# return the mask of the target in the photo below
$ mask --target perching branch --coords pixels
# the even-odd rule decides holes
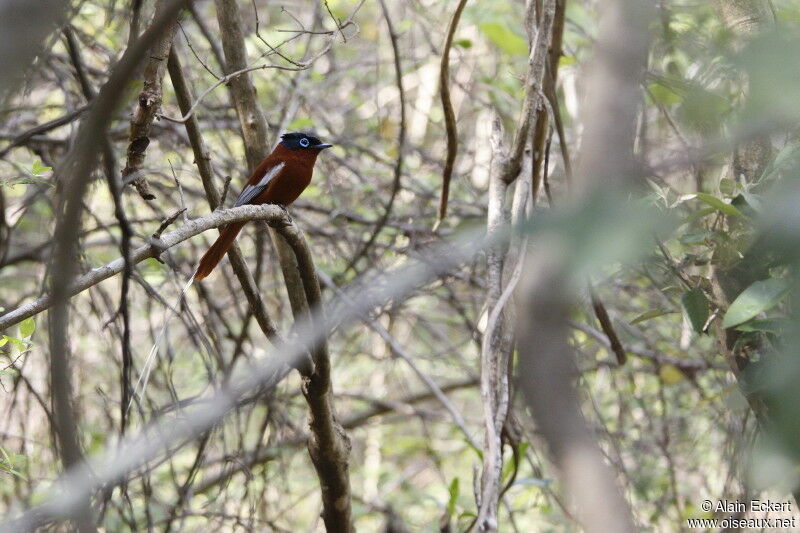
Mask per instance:
[[[164,251],[192,237],[210,229],[220,227],[232,222],[258,220],[279,224],[290,224],[285,213],[280,207],[273,205],[264,205],[258,206],[246,205],[225,210],[217,211],[205,216],[191,221],[179,229],[166,234],[151,243],[139,247],[132,251],[130,255],[132,264],[137,264],[149,258],[156,258]],[[124,258],[119,258],[103,266],[96,268],[74,280],[65,292],[71,297],[121,272],[124,267]],[[0,316],[0,332],[51,307],[53,303],[52,295],[45,295],[31,302]]]

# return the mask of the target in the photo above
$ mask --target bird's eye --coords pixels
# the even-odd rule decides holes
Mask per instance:
[[[299,144],[303,147],[308,147],[310,143],[308,139],[306,138],[302,138],[301,140],[300,138]]]

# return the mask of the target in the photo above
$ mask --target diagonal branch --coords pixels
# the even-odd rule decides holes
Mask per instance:
[[[241,206],[226,210],[216,211],[208,215],[191,221],[180,228],[133,250],[130,255],[131,264],[137,264],[149,258],[156,258],[164,251],[192,237],[210,229],[220,227],[232,222],[258,220],[279,224],[290,224],[284,211],[276,205],[265,205],[261,206]],[[73,280],[64,291],[67,296],[71,297],[123,271],[124,267],[124,259],[120,257],[104,266],[96,268]],[[55,301],[52,295],[46,295],[0,316],[0,332],[53,306]]]

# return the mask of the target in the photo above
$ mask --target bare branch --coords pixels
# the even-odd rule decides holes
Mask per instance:
[[[449,23],[442,52],[439,83],[440,87],[440,95],[444,113],[447,138],[447,152],[443,176],[443,182],[437,221],[434,231],[438,228],[446,216],[449,197],[449,189],[458,147],[457,126],[450,93],[449,55],[456,29],[467,0],[460,0]]]
[[[155,199],[148,182],[141,169],[145,159],[146,149],[151,141],[149,136],[152,123],[161,106],[162,96],[162,80],[167,67],[167,60],[174,38],[177,21],[176,17],[153,44],[149,52],[148,57],[144,70],[143,87],[137,99],[137,105],[131,121],[129,141],[126,164],[122,171],[123,181],[128,181],[128,177],[133,177],[132,183],[143,199],[150,200]],[[156,18],[169,7],[169,0],[158,0],[155,12]]]
[[[298,368],[303,377],[303,393],[309,406],[309,420],[310,436],[308,442],[308,449],[320,481],[323,504],[323,518],[328,532],[353,533],[349,471],[350,440],[337,420],[333,398],[330,357],[326,341],[322,340],[311,349],[313,365],[309,366],[301,362]],[[309,307],[321,311],[309,315],[309,321],[318,321],[317,328],[323,328],[322,303],[319,284],[312,257],[302,233],[295,225],[277,227],[280,233],[294,252]]]
[[[484,409],[484,450],[479,507],[476,522],[478,530],[492,532],[497,530],[497,506],[500,498],[503,457],[503,429],[508,415],[510,402],[509,365],[514,344],[513,311],[507,304],[520,277],[528,241],[516,242],[513,252],[502,241],[490,247],[487,254],[487,281],[486,310],[488,318],[481,349],[481,396]],[[499,117],[495,118],[491,137],[492,161],[490,171],[487,222],[487,234],[491,236],[503,233],[508,224],[507,188],[515,181],[522,170],[524,151],[530,137],[530,131],[542,92],[542,87],[552,34],[556,0],[546,0],[542,6],[542,15],[539,25],[527,28],[531,37],[528,67],[525,84],[525,95],[511,151],[507,152],[503,146],[503,134]],[[524,220],[529,195],[515,195],[514,221]],[[518,258],[510,277],[504,280],[506,261]],[[530,191],[532,175],[526,175],[524,184],[518,184],[519,190]],[[532,10],[534,5],[532,1],[527,4],[529,24],[535,24]]]
[[[132,264],[138,264],[146,259],[156,257],[166,250],[192,237],[210,229],[220,227],[232,222],[258,220],[282,224],[290,224],[284,211],[278,207],[270,204],[261,206],[241,206],[226,210],[221,210],[191,221],[179,229],[164,235],[158,241],[138,247],[130,253]],[[71,297],[121,272],[124,267],[124,258],[119,258],[104,266],[96,268],[74,280],[65,291]],[[0,316],[0,332],[54,305],[52,295],[46,295]]]
[[[389,197],[385,205],[383,213],[369,237],[360,247],[350,260],[344,270],[346,272],[353,268],[361,258],[366,255],[377,237],[383,229],[391,215],[395,200],[401,188],[401,181],[403,170],[407,126],[406,115],[406,100],[403,82],[403,77],[397,33],[396,33],[384,0],[380,0],[381,7],[388,29],[393,52],[395,76],[400,102],[400,115],[397,148],[398,153],[394,168],[394,176]]]

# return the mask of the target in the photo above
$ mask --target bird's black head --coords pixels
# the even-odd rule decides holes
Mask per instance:
[[[323,143],[315,136],[310,134],[299,132],[291,132],[282,135],[280,144],[292,150],[303,150],[307,149],[320,151],[324,149],[332,146],[331,144]]]

